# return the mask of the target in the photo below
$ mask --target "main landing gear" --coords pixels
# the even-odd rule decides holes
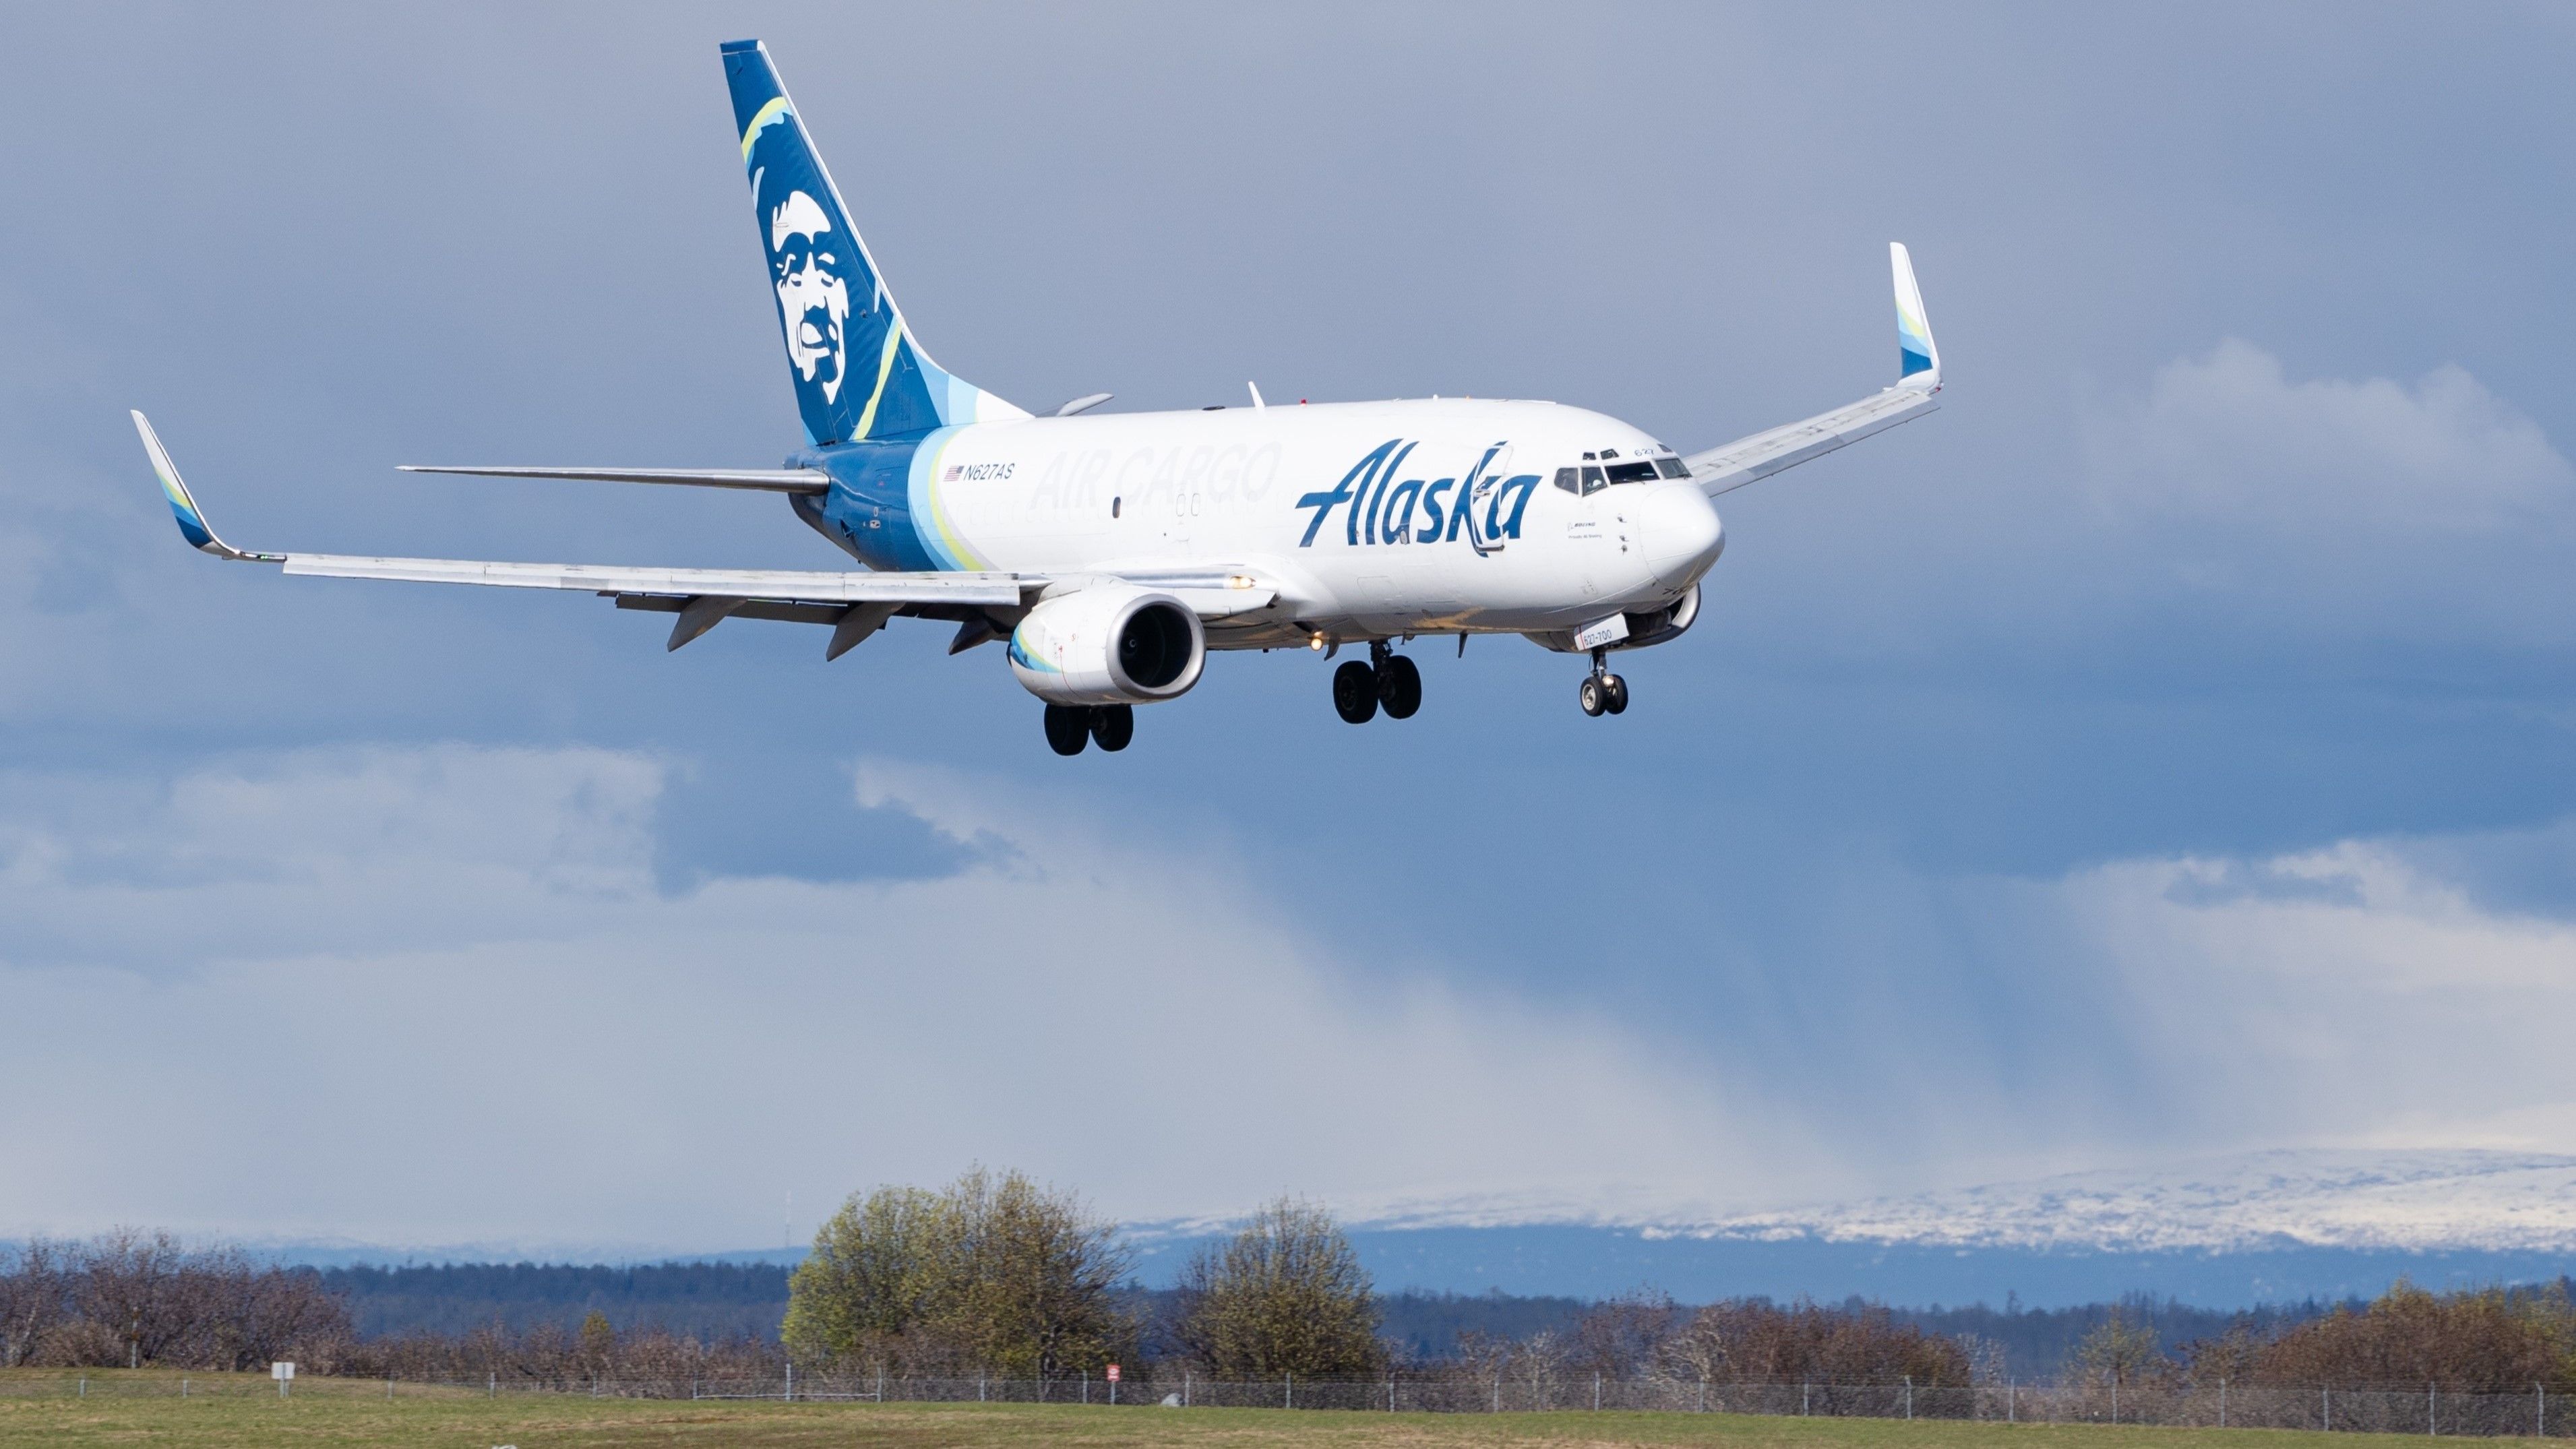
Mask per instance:
[[[1073,706],[1047,705],[1044,712],[1044,729],[1049,746],[1059,755],[1070,756],[1081,753],[1087,744],[1096,742],[1104,752],[1122,751],[1132,741],[1134,726],[1132,706],[1122,704],[1106,706]]]
[[[1596,649],[1592,651],[1592,670],[1579,686],[1578,699],[1581,708],[1587,716],[1598,717],[1606,713],[1614,715],[1623,713],[1629,702],[1628,688],[1620,676],[1606,672],[1606,650]]]
[[[1382,708],[1390,718],[1408,719],[1421,707],[1422,687],[1419,670],[1408,657],[1394,653],[1384,641],[1372,641],[1370,661],[1346,661],[1334,674],[1332,686],[1335,709],[1344,721],[1354,724],[1368,723]]]

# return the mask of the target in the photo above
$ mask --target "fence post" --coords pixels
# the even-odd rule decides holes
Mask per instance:
[[[1908,1422],[1913,1418],[1912,1411],[1911,1375],[1905,1375],[1904,1380],[1904,1417]],[[2116,1406],[2116,1386],[2114,1402]]]
[[[1593,1397],[1593,1409],[1596,1413],[1601,1409],[1602,1393],[1602,1375],[1596,1371],[1595,1380],[1595,1391]]]
[[[189,1378],[183,1375],[182,1384],[182,1397],[185,1398],[189,1396]]]
[[[1495,1380],[1492,1404],[1492,1412],[1499,1414],[1500,1406],[1501,1372],[1498,1368]]]
[[[1809,1412],[1809,1385],[1803,1380],[1801,1386],[1801,1407],[1800,1412],[1801,1416],[1807,1416]]]
[[[783,1401],[793,1401],[793,1364],[791,1360],[786,1366],[783,1397]]]
[[[2008,1422],[2017,1422],[2017,1380],[2008,1377],[2007,1416]]]
[[[1190,1370],[1185,1369],[1183,1396],[1183,1407],[1189,1407],[1191,1403],[1192,1378]]]
[[[78,1390],[76,1396],[85,1400],[86,1394],[86,1376],[82,1375],[79,1380]]]
[[[2330,1386],[2321,1385],[2321,1432],[2331,1432],[2331,1415]]]
[[[2437,1384],[2428,1382],[2428,1422],[2427,1433],[2429,1437],[2436,1433],[2437,1413],[2438,1402],[2437,1397]]]
[[[2536,1384],[2536,1422],[2535,1437],[2546,1437],[2546,1396],[2545,1385]]]
[[[1080,1370],[1081,1390],[1081,1404],[1088,1405],[1088,1377],[1087,1368]]]
[[[1293,1408],[1293,1372],[1285,1374],[1283,1380],[1283,1408]]]
[[[979,1371],[978,1386],[978,1403],[986,1402],[986,1380],[984,1371]]]
[[[876,1401],[882,1405],[886,1401],[885,1370],[882,1360],[877,1372]]]
[[[1390,1371],[1388,1382],[1389,1413],[1396,1413],[1396,1386],[1394,1373]]]
[[[2226,1379],[2222,1377],[2219,1405],[2219,1427],[2225,1428],[2227,1424],[2227,1401],[2228,1383]]]
[[[497,1398],[497,1371],[487,1372],[487,1398]]]
[[[1705,1413],[1706,1409],[1705,1403],[1707,1382],[1704,1372],[1699,1378],[1697,1401],[1695,1412]]]

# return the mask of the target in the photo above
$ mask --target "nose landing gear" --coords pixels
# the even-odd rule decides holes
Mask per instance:
[[[1422,698],[1421,674],[1409,657],[1394,653],[1384,641],[1372,641],[1370,662],[1354,660],[1341,665],[1333,677],[1333,695],[1336,711],[1344,721],[1355,724],[1368,723],[1382,708],[1390,719],[1407,719],[1418,711]]]
[[[1060,756],[1080,754],[1088,744],[1096,742],[1104,752],[1122,751],[1132,740],[1134,729],[1132,706],[1122,705],[1103,706],[1045,706],[1044,729],[1049,746]]]
[[[1606,713],[1614,715],[1623,713],[1629,702],[1628,688],[1621,676],[1606,672],[1606,650],[1596,649],[1592,651],[1592,670],[1579,685],[1578,696],[1579,705],[1587,716],[1598,717]]]

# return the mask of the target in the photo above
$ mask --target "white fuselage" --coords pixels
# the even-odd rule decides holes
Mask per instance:
[[[1212,648],[1443,632],[1563,632],[1618,613],[1666,608],[1693,586],[1723,550],[1716,511],[1666,448],[1634,427],[1598,413],[1536,401],[1425,400],[1023,419],[939,429],[924,440],[910,468],[909,521],[935,567],[1074,577],[1171,578],[1276,590],[1276,602],[1238,617],[1208,621]]]

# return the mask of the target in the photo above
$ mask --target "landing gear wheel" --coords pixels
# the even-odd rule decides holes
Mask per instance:
[[[1084,708],[1049,705],[1044,710],[1044,729],[1049,746],[1062,757],[1080,754],[1089,741],[1091,733],[1090,711]]]
[[[1354,724],[1364,724],[1375,716],[1379,704],[1377,671],[1365,662],[1354,660],[1343,663],[1336,671],[1331,684],[1336,711],[1344,721]]]
[[[1408,719],[1418,711],[1422,697],[1422,686],[1419,671],[1409,657],[1398,654],[1389,656],[1377,671],[1378,696],[1386,714],[1393,719]]]
[[[1623,678],[1615,674],[1602,676],[1601,681],[1605,695],[1604,706],[1607,712],[1612,715],[1622,714],[1629,704],[1629,693]]]
[[[1127,747],[1133,738],[1134,724],[1132,706],[1122,705],[1096,707],[1090,711],[1089,733],[1093,741],[1105,752],[1117,752]]]
[[[1600,717],[1607,709],[1607,692],[1603,686],[1603,676],[1587,675],[1579,686],[1578,699],[1581,708],[1587,716]]]

